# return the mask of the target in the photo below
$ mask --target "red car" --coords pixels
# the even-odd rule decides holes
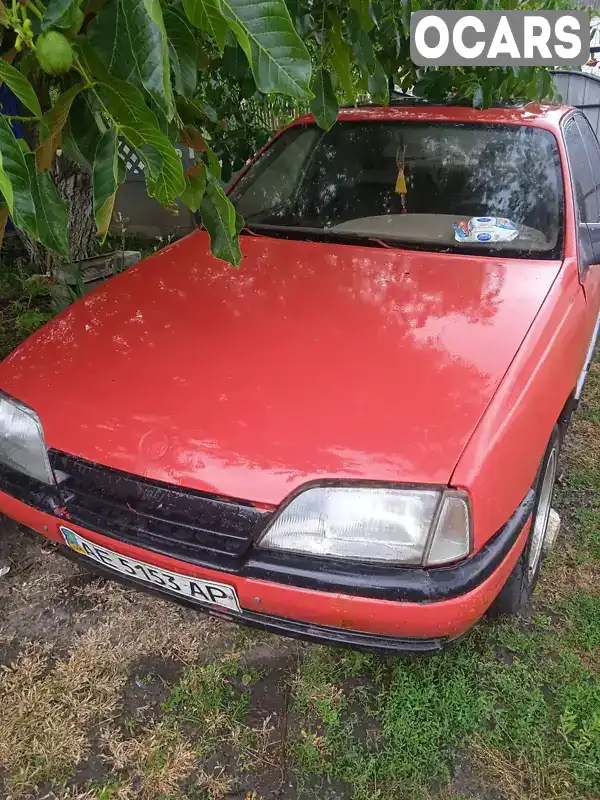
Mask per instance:
[[[238,179],[230,194],[246,224],[241,236],[244,258],[238,271],[211,256],[207,234],[199,229],[87,295],[45,326],[0,364],[0,511],[52,540],[65,552],[106,574],[249,625],[318,641],[397,651],[435,651],[465,633],[486,611],[517,613],[536,583],[547,532],[561,435],[580,397],[598,331],[600,294],[600,146],[584,115],[567,107],[488,108],[405,106],[344,110],[329,133],[304,116],[279,134]]]

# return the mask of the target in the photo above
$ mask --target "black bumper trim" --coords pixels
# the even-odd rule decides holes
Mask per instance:
[[[442,601],[465,594],[478,586],[496,570],[512,548],[534,509],[535,493],[532,488],[505,525],[473,556],[451,566],[427,568],[395,567],[297,555],[283,552],[252,550],[245,565],[237,575],[316,590],[405,602],[427,602]]]
[[[398,637],[308,623],[297,620],[245,610],[239,614],[220,609],[211,608],[190,598],[162,591],[158,588],[113,571],[63,546],[58,546],[58,552],[70,560],[86,566],[91,572],[130,587],[202,612],[256,629],[271,633],[295,638],[320,644],[340,646],[372,652],[404,654],[433,654],[437,653],[459,640],[447,638],[418,638]]]

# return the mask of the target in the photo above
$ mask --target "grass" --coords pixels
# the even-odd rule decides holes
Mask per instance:
[[[24,266],[1,264],[0,269],[0,360],[7,355],[25,338],[46,322],[53,316],[49,285],[43,276],[35,275],[31,268]]]
[[[483,625],[462,645],[440,657],[389,664],[384,670],[376,657],[365,663],[363,677],[369,678],[356,693],[338,692],[345,680],[344,657],[336,659],[338,678],[314,686],[315,658],[330,659],[327,650],[303,663],[296,678],[299,709],[303,721],[294,756],[304,773],[328,774],[353,788],[348,796],[358,798],[411,797],[452,783],[452,762],[458,752],[468,753],[475,764],[482,755],[498,759],[520,771],[520,761],[544,788],[543,798],[592,797],[600,786],[600,678],[593,669],[584,665],[570,647],[589,653],[598,647],[600,618],[588,604],[572,600],[577,606],[561,641],[555,641],[555,626],[515,623],[495,627]],[[520,796],[531,797],[531,785]]]
[[[23,548],[38,547],[19,540],[11,591],[0,594],[0,649],[14,653],[0,675],[0,795],[15,799],[53,797],[75,800],[223,800],[229,796],[257,800],[268,797],[364,800],[596,800],[600,793],[600,367],[596,361],[563,452],[557,499],[564,525],[555,550],[547,560],[528,616],[496,625],[483,621],[458,646],[437,657],[399,659],[302,644],[253,633],[98,580],[82,582],[71,566],[52,556],[23,556]],[[59,610],[53,624],[35,625],[45,609]],[[18,571],[19,558],[36,566]]]
[[[142,799],[160,797],[183,797],[182,783],[194,770],[196,763],[196,756],[193,744],[175,728],[162,720],[136,731],[136,736],[125,737],[118,729],[109,729],[104,731],[103,740],[106,757],[113,770],[119,773],[120,779],[102,787],[105,795],[111,798],[126,798],[131,796],[132,783],[137,797]]]
[[[133,666],[142,658],[154,657],[180,664],[197,661],[213,629],[198,616],[183,625],[176,607],[144,597],[135,597],[135,612],[130,608],[132,592],[104,584],[97,589],[96,600],[100,600],[106,621],[92,626],[81,635],[72,634],[65,651],[58,654],[50,644],[38,642],[26,644],[12,664],[0,673],[0,763],[8,775],[6,782],[13,797],[27,796],[33,787],[47,783],[64,790],[80,764],[90,757],[95,746],[100,743],[108,770],[142,766],[141,775],[155,774],[160,765],[161,747],[166,748],[164,771],[169,773],[184,761],[185,739],[164,737],[160,718],[156,724],[135,723],[133,716],[123,719],[122,704]],[[130,735],[128,722],[134,722],[135,737]],[[152,623],[158,611],[162,624]],[[25,604],[29,603],[31,596],[24,592]],[[115,720],[122,724],[115,728]]]

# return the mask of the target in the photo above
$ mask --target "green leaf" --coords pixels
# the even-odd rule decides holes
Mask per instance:
[[[117,132],[115,128],[109,128],[102,136],[99,141],[93,167],[93,198],[94,212],[97,228],[97,234],[103,243],[107,234],[112,216],[117,191],[119,183],[118,146]]]
[[[333,87],[330,75],[324,68],[320,68],[314,75],[311,88],[315,96],[310,103],[311,110],[314,115],[318,125],[327,131],[336,123],[339,109],[337,99]]]
[[[66,28],[70,27],[71,22],[68,18],[68,13],[74,6],[78,7],[77,0],[49,0],[41,22],[41,30],[43,31],[51,27],[57,27]]]
[[[263,0],[259,3],[242,0],[221,0],[221,8],[249,62],[258,88],[265,93],[275,92],[287,95],[299,100],[309,100],[313,97],[310,90],[311,68],[311,60],[307,49],[295,30],[284,0]]]
[[[2,159],[2,169],[12,187],[13,193],[13,205],[11,212],[15,225],[30,234],[34,238],[38,240],[36,212],[31,188],[29,172],[26,161],[26,156],[6,119],[0,115],[0,152]]]
[[[555,89],[551,74],[547,69],[541,69],[542,76],[542,80],[543,84],[542,93],[543,98],[547,98],[553,102],[558,102],[559,96],[557,98],[557,93]]]
[[[434,92],[438,81],[438,74],[433,70],[428,71],[414,84],[413,91],[416,96],[427,97],[430,93]]]
[[[79,83],[71,87],[59,96],[51,110],[42,117],[39,133],[40,143],[36,150],[36,157],[38,170],[49,170],[56,151],[60,144],[63,129],[67,121],[72,104],[75,98],[83,88],[83,84]]]
[[[222,59],[222,66],[227,75],[236,80],[242,83],[248,75],[248,61],[244,52],[234,39],[233,46],[227,45],[225,48]],[[253,92],[255,84],[252,79]]]
[[[18,62],[17,67],[18,70],[22,75],[27,76],[38,69],[39,64],[33,50],[28,50],[26,53],[22,54]]]
[[[356,81],[356,86],[358,94],[364,94],[368,93],[368,88],[369,74],[367,69],[363,67],[364,68],[359,69],[358,74]]]
[[[3,167],[2,155],[0,151],[0,190],[9,209],[12,213],[13,205],[13,190],[11,182]]]
[[[142,83],[152,98],[163,111],[168,120],[172,119],[174,114],[174,101],[171,84],[169,61],[168,42],[160,0],[120,0],[127,16],[127,21],[132,50],[136,58]]]
[[[368,90],[374,102],[378,104],[385,105],[389,105],[389,84],[388,77],[379,61],[376,59],[374,72],[368,76]]]
[[[110,114],[120,123],[129,125],[140,122],[158,128],[159,124],[156,114],[147,106],[143,95],[137,88],[121,80],[112,79],[110,84],[99,83],[97,89]]]
[[[15,225],[45,246],[68,258],[68,213],[66,205],[61,199],[48,173],[36,173],[35,154],[23,152],[6,120],[0,116],[0,147],[3,169],[12,186],[13,192],[13,202],[12,215]]]
[[[356,40],[353,43],[353,50],[357,66],[366,68],[370,75],[376,70],[376,59],[373,44],[367,33],[361,29]]]
[[[196,105],[200,108],[201,111],[211,122],[216,123],[219,121],[217,112],[209,103],[199,100],[201,101],[196,101]]]
[[[208,162],[208,167],[213,176],[219,181],[221,180],[222,176],[222,169],[221,164],[217,158],[211,147],[207,147],[206,151],[206,155]]]
[[[375,103],[385,104],[389,104],[389,85],[387,76],[381,64],[376,57],[373,44],[367,33],[364,29],[360,29],[358,33],[357,37],[353,43],[353,50],[356,62],[363,74],[367,73],[367,88]]]
[[[236,209],[236,216],[235,214],[236,220],[235,224],[236,230],[236,232],[239,236],[239,234],[242,230],[245,224],[245,221],[242,215],[239,214]]]
[[[143,87],[162,110],[169,121],[174,116],[174,101],[170,79],[168,43],[161,7],[160,0],[109,0],[89,26],[88,39],[101,57],[109,73],[115,77],[133,84],[139,88]]]
[[[121,129],[122,134],[136,150],[144,165],[146,176],[146,182],[148,193],[166,205],[172,203],[186,188],[181,159],[170,140],[157,128],[144,122],[138,122],[133,126],[123,125]]]
[[[228,24],[224,17],[219,4],[219,0],[183,0],[184,9],[187,16],[194,26],[210,35],[215,40],[220,54],[222,55],[224,50],[228,29]]]
[[[63,153],[85,170],[91,171],[100,134],[97,122],[84,96],[80,94],[74,99],[69,117],[63,131],[62,141],[61,145]]]
[[[362,27],[366,32],[373,28],[374,24],[370,14],[370,4],[369,0],[350,0],[350,6],[356,11]]]
[[[237,267],[242,258],[237,235],[235,209],[216,179],[209,172],[207,179],[206,190],[200,208],[203,224],[209,234],[211,247],[213,255]]]
[[[178,8],[167,8],[164,14],[164,21],[167,34],[173,74],[175,91],[179,94],[192,98],[196,89],[198,69],[197,65],[198,53],[198,46],[193,29],[185,16]]]
[[[402,7],[403,7],[401,20],[404,28],[405,37],[409,38],[410,34],[410,21],[412,10],[412,4],[411,0],[401,0]],[[417,10],[419,7],[418,2],[417,4]]]
[[[62,144],[62,151],[64,155],[84,170],[90,170],[91,166],[92,166],[88,158],[79,147],[79,144],[73,135],[70,125],[68,122],[63,131]]]
[[[159,107],[151,101],[149,103],[149,108],[157,122],[159,128],[172,142],[176,142],[179,131],[178,120],[177,122],[175,116],[170,123],[166,118]]]
[[[31,84],[19,70],[7,63],[4,59],[0,58],[0,82],[4,81],[9,89],[13,92],[22,103],[28,109],[37,117],[42,117],[42,112],[39,101]]]
[[[186,188],[180,197],[181,201],[193,212],[197,212],[200,208],[201,203],[205,192],[207,179],[206,178],[206,166],[200,163],[195,165],[185,173]]]
[[[176,100],[177,109],[182,113],[189,113],[192,117],[205,118],[214,123],[218,123],[218,115],[214,108],[204,101],[198,100],[192,100],[188,98],[178,97]]]
[[[493,103],[493,91],[492,86],[489,80],[484,80],[483,85],[483,108],[489,108]],[[546,72],[546,70],[543,71]]]
[[[378,43],[380,47],[380,60],[383,58],[389,60],[395,64],[397,69],[400,65],[401,61],[399,58],[402,47],[402,37],[398,25],[398,20],[392,17],[387,17],[382,20],[377,33]]]
[[[330,58],[332,67],[333,67],[344,92],[350,102],[355,102],[355,94],[354,85],[352,77],[352,53],[350,45],[343,38],[339,26],[335,25],[330,32],[329,39],[331,46],[331,53]]]
[[[28,167],[32,197],[34,201],[37,224],[37,234],[35,238],[43,245],[69,259],[68,228],[68,210],[65,202],[61,199],[55,186],[48,172],[36,173],[35,154],[29,153],[24,156]]]
[[[110,82],[115,76],[110,74],[106,58],[105,53],[100,51],[93,43],[91,37],[79,37],[74,45],[78,59],[86,72],[92,77],[103,82]]]

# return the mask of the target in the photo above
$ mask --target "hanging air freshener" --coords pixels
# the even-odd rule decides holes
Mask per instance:
[[[407,186],[404,169],[405,155],[405,147],[402,146],[398,148],[396,156],[396,161],[398,168],[398,172],[395,187],[395,192],[400,195],[401,205],[402,207],[401,214],[407,214],[406,203]]]

